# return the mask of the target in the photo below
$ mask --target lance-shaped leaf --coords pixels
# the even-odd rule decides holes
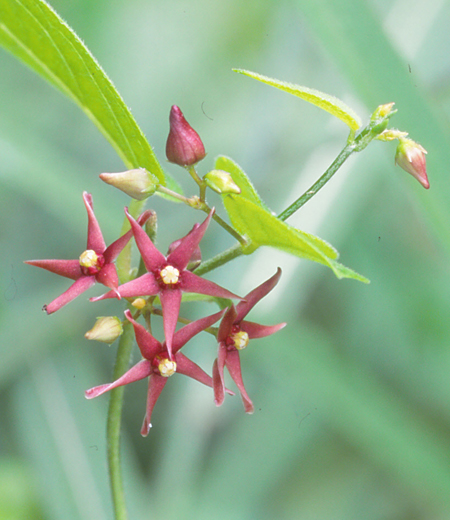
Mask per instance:
[[[349,126],[352,131],[356,131],[361,125],[361,121],[359,117],[354,111],[338,98],[319,91],[314,89],[274,79],[249,71],[241,69],[232,69],[236,72],[245,75],[296,96],[330,113],[341,120]]]
[[[81,40],[65,22],[43,0],[0,0],[0,44],[70,98],[75,101],[105,136],[129,169],[143,167],[157,177],[160,183],[166,184],[165,175],[150,145],[127,107],[110,80]]]
[[[338,278],[352,278],[366,283],[370,282],[366,278],[337,262],[338,253],[330,244],[315,236],[297,229],[280,220],[268,211],[249,200],[239,195],[227,195],[222,197],[224,205],[233,226],[240,234],[245,236],[251,241],[244,252],[248,255],[261,246],[270,246],[287,252],[296,256],[314,261],[330,267]]]

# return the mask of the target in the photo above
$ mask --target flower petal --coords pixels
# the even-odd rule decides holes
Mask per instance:
[[[127,208],[125,208],[125,213],[130,223],[137,246],[141,254],[144,263],[148,271],[159,269],[166,263],[166,258],[154,245],[150,238],[129,213]]]
[[[106,263],[111,263],[115,261],[117,257],[127,244],[133,234],[131,229],[105,249],[104,256]],[[151,210],[147,210],[137,219],[137,223],[141,226],[148,220],[153,213]]]
[[[254,306],[254,305],[271,291],[277,284],[281,276],[282,271],[278,267],[276,274],[263,283],[245,296],[244,301],[239,302],[236,307],[237,312],[237,316],[236,321],[239,322],[243,319]]]
[[[93,210],[93,206],[92,195],[86,192],[83,192],[83,198],[86,208],[88,215],[88,226],[87,249],[90,250],[94,250],[97,254],[99,253],[103,254],[106,248],[102,233],[95,215]]]
[[[47,270],[58,275],[66,277],[75,280],[76,280],[84,275],[81,271],[79,260],[31,260],[29,261],[25,261],[25,263],[30,265],[39,267]]]
[[[49,304],[43,307],[48,314],[52,314],[68,303],[87,290],[95,283],[95,276],[82,276],[77,280],[63,293]]]
[[[182,294],[179,289],[169,289],[171,288],[161,291],[159,296],[161,301],[163,316],[163,325],[165,337],[165,342],[170,359],[173,359],[172,350],[172,343],[178,319]]]
[[[211,281],[207,280],[188,271],[183,271],[180,282],[180,289],[185,292],[189,292],[209,295],[222,298],[233,299],[243,299]]]
[[[179,373],[190,377],[210,387],[214,386],[213,385],[213,381],[211,377],[202,369],[195,363],[181,353],[180,352],[175,355],[175,359],[177,364],[177,373]]]
[[[182,239],[180,243],[167,257],[167,263],[174,266],[181,271],[185,269],[203,237],[215,210],[213,208],[203,223],[197,227],[195,227]]]
[[[217,339],[219,343],[225,341],[228,336],[232,333],[232,327],[236,320],[236,310],[233,304],[227,310],[220,324]]]
[[[112,289],[118,299],[121,297],[117,289],[119,282],[117,273],[115,265],[111,263],[106,263],[103,267],[95,276],[96,281]]]
[[[139,348],[143,357],[151,362],[155,356],[160,353],[163,347],[160,342],[153,337],[143,326],[134,320],[129,310],[126,310],[124,314],[125,314],[126,318],[131,322],[134,328],[136,340]]]
[[[216,406],[220,406],[223,402],[224,398],[225,385],[224,378],[224,368],[226,359],[228,352],[225,343],[219,343],[218,357],[215,361],[213,367],[213,379],[214,381],[213,386],[214,390],[215,402]]]
[[[266,326],[247,321],[242,321],[240,324],[241,329],[248,334],[249,339],[253,339],[265,337],[275,333],[285,327],[287,323],[281,323],[276,325],[270,326]]]
[[[156,295],[161,290],[157,282],[156,282],[152,273],[147,273],[118,287],[118,291],[121,297],[126,298]],[[117,297],[114,291],[110,291],[100,296],[89,299],[91,301],[97,301]]]
[[[94,398],[117,387],[138,381],[147,377],[152,373],[152,367],[150,362],[146,359],[142,360],[131,368],[122,376],[113,383],[101,385],[90,389],[85,392],[85,396],[88,400]]]
[[[241,371],[240,359],[238,351],[228,351],[225,361],[226,366],[232,378],[239,389],[244,406],[245,412],[250,414],[254,412],[254,406],[247,393],[244,386]]]
[[[185,326],[175,333],[173,339],[172,347],[172,351],[174,354],[181,348],[193,337],[200,332],[214,324],[224,314],[225,309],[214,314],[195,321]]]
[[[162,377],[154,373],[153,373],[149,380],[148,392],[147,399],[146,412],[140,434],[145,437],[147,436],[151,427],[151,417],[153,409],[164,387],[167,382],[168,378]]]

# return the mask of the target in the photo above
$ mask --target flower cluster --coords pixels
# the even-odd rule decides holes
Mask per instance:
[[[225,387],[224,368],[227,368],[241,395],[246,413],[252,413],[254,409],[243,383],[239,355],[239,351],[246,347],[250,339],[271,335],[284,327],[286,323],[270,326],[265,326],[243,320],[256,303],[275,287],[281,275],[280,268],[275,275],[242,298],[222,287],[197,275],[193,272],[201,260],[200,245],[214,212],[213,208],[203,223],[195,225],[187,235],[171,244],[167,257],[158,250],[142,226],[151,218],[152,212],[146,211],[136,220],[125,210],[131,229],[108,247],[104,243],[103,236],[94,213],[91,195],[85,192],[83,198],[88,214],[88,230],[87,249],[80,256],[79,260],[32,260],[27,263],[75,280],[72,286],[44,308],[49,315],[61,308],[98,281],[110,289],[106,294],[89,299],[95,301],[111,298],[125,298],[130,302],[139,301],[135,315],[126,309],[124,324],[133,327],[142,359],[114,382],[92,388],[86,392],[86,399],[94,398],[117,387],[148,378],[148,391],[146,412],[141,432],[146,437],[151,426],[152,411],[169,377],[178,372],[213,388],[215,405],[220,406],[224,400],[225,393],[234,394]],[[229,306],[216,313],[189,323],[178,330],[177,326],[183,293],[196,293],[230,301]],[[213,377],[179,351],[195,336],[205,329],[218,339],[218,355],[213,367]],[[147,273],[120,285],[114,261],[133,235]],[[87,333],[86,337],[110,343],[122,333],[122,322],[116,317],[100,317],[93,329]],[[165,339],[162,343],[155,338],[150,331],[137,321],[139,315],[150,316],[155,309],[154,305],[157,298],[161,304]],[[218,329],[211,327],[221,319]],[[236,307],[230,300],[238,300]]]

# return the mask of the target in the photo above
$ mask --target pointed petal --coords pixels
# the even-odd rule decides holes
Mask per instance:
[[[95,276],[83,276],[77,280],[63,293],[49,304],[44,307],[48,315],[55,312],[68,303],[87,290],[95,283]]]
[[[263,283],[245,296],[244,301],[239,302],[236,307],[237,313],[237,317],[236,321],[239,322],[243,319],[254,306],[254,305],[271,291],[275,287],[279,280],[282,272],[280,268],[278,268],[276,274]]]
[[[224,388],[225,388],[224,375],[224,369],[228,352],[227,348],[225,344],[225,343],[220,342],[219,345],[217,363],[217,368],[220,379]]]
[[[165,289],[167,290],[162,290],[159,296],[161,301],[163,316],[163,325],[165,337],[165,342],[170,359],[173,359],[172,348],[172,343],[178,319],[182,294],[179,289]]]
[[[83,198],[86,208],[88,215],[88,225],[87,250],[93,250],[97,253],[103,254],[106,248],[102,233],[95,215],[93,210],[93,206],[92,195],[86,192],[83,192]]]
[[[152,373],[151,363],[145,359],[142,360],[131,368],[122,376],[113,383],[101,385],[90,389],[85,392],[85,396],[88,400],[94,398],[117,387],[138,381],[147,377]]]
[[[198,245],[193,252],[186,267],[189,270],[193,270],[200,265],[202,257],[200,248]],[[168,255],[170,255],[182,242],[186,237],[182,237],[182,238],[175,241],[171,243],[168,249]],[[197,223],[188,234],[189,235],[196,229],[201,225]]]
[[[232,327],[236,320],[236,310],[234,305],[231,305],[227,310],[220,324],[217,339],[219,343],[224,342],[229,335],[230,335],[232,331]]]
[[[191,257],[197,248],[208,226],[214,212],[214,208],[213,208],[203,223],[197,227],[195,227],[183,238],[178,246],[168,255],[167,260],[168,264],[172,265],[181,271],[185,269],[188,264]]]
[[[118,291],[121,297],[126,298],[154,295],[158,294],[160,290],[159,286],[156,282],[152,273],[146,273],[140,277],[124,284],[118,287]],[[110,291],[98,297],[91,298],[90,301],[97,301],[117,297],[114,291]]]
[[[78,260],[31,260],[24,263],[45,269],[49,271],[58,275],[63,276],[75,280],[79,279],[83,275],[81,271],[80,264]]]
[[[162,348],[161,343],[157,340],[140,324],[134,320],[129,310],[126,310],[124,314],[127,319],[131,322],[134,328],[136,340],[139,348],[143,357],[151,362],[157,354],[161,352]]]
[[[242,377],[239,353],[238,351],[229,351],[226,358],[225,363],[232,378],[239,389],[244,406],[245,412],[250,414],[254,412],[254,408],[253,404],[248,395],[245,389]]]
[[[183,374],[196,380],[202,383],[207,386],[212,387],[213,385],[213,381],[211,377],[202,369],[195,363],[181,353],[180,352],[175,355],[175,359],[177,364],[177,373]]]
[[[107,247],[104,253],[104,256],[106,263],[111,263],[115,261],[117,257],[127,244],[133,234],[132,230],[130,229],[117,240]],[[147,210],[138,218],[137,222],[141,227],[147,221],[152,214],[151,210]]]
[[[287,323],[281,323],[276,325],[270,326],[266,326],[247,321],[242,321],[240,324],[241,329],[248,334],[249,339],[253,339],[265,337],[275,333],[285,327]]]
[[[151,427],[151,416],[155,405],[164,387],[167,382],[168,378],[162,377],[153,373],[149,380],[148,392],[147,399],[146,412],[140,434],[145,437],[147,436]]]
[[[214,296],[222,298],[233,299],[243,299],[238,296],[225,289],[211,281],[207,280],[188,271],[183,271],[181,275],[180,285],[180,289],[185,292],[190,292]]]
[[[128,212],[127,208],[125,208],[126,215],[131,225],[132,231],[136,241],[137,246],[141,254],[144,263],[148,271],[159,269],[166,263],[166,259],[164,255],[158,251],[147,234],[145,232]]]
[[[212,374],[213,381],[214,401],[215,405],[219,407],[223,404],[225,395],[223,382],[222,381],[218,369],[218,362],[216,358],[213,365],[213,376]]]
[[[219,319],[224,315],[225,309],[214,314],[195,321],[185,326],[175,333],[173,339],[172,347],[172,351],[174,354],[181,348],[193,337],[200,332],[214,324]]]
[[[95,276],[96,281],[112,289],[118,298],[120,299],[120,295],[117,289],[119,282],[117,273],[115,265],[111,263],[103,265],[103,267]]]

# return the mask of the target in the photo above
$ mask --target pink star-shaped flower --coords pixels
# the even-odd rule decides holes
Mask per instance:
[[[121,298],[117,290],[119,281],[114,261],[133,235],[131,229],[108,247],[106,247],[99,225],[94,213],[91,193],[83,192],[83,198],[88,214],[88,225],[87,250],[83,252],[78,260],[33,260],[24,262],[41,268],[76,281],[63,294],[44,307],[48,314],[55,312],[84,292],[97,282],[111,288],[115,296]],[[143,225],[152,213],[146,210],[138,219],[139,225]]]
[[[281,269],[279,267],[277,273],[265,282],[252,291],[236,306],[229,307],[220,324],[217,338],[219,343],[218,358],[214,361],[213,376],[215,404],[219,406],[223,403],[225,390],[224,375],[224,367],[226,366],[232,378],[239,389],[246,413],[253,413],[254,407],[245,389],[242,378],[239,351],[246,347],[250,339],[260,338],[273,334],[284,327],[286,322],[271,326],[266,326],[243,320],[257,302],[269,293],[277,284],[281,275]]]
[[[131,298],[154,295],[158,295],[161,301],[163,314],[163,325],[169,357],[172,357],[172,340],[175,330],[179,314],[182,292],[197,293],[230,299],[234,298],[241,299],[240,297],[212,282],[199,277],[187,269],[188,264],[198,249],[199,244],[208,226],[214,210],[211,211],[209,215],[203,223],[193,228],[166,257],[158,251],[148,236],[125,209],[126,214],[131,224],[136,243],[148,272],[136,279],[121,285],[118,290],[122,298]],[[91,298],[91,302],[115,296],[114,292],[110,291],[99,297]]]
[[[151,427],[151,417],[153,409],[169,377],[176,372],[186,375],[208,386],[213,387],[212,378],[196,364],[185,356],[179,351],[191,338],[214,323],[223,315],[224,310],[212,315],[193,322],[183,327],[174,334],[172,346],[172,359],[169,355],[166,342],[161,343],[157,340],[140,324],[134,320],[128,309],[124,315],[133,325],[138,346],[144,359],[137,363],[115,382],[98,386],[86,391],[85,396],[89,399],[96,397],[112,389],[149,377],[146,413],[141,431],[142,436],[147,436]]]

